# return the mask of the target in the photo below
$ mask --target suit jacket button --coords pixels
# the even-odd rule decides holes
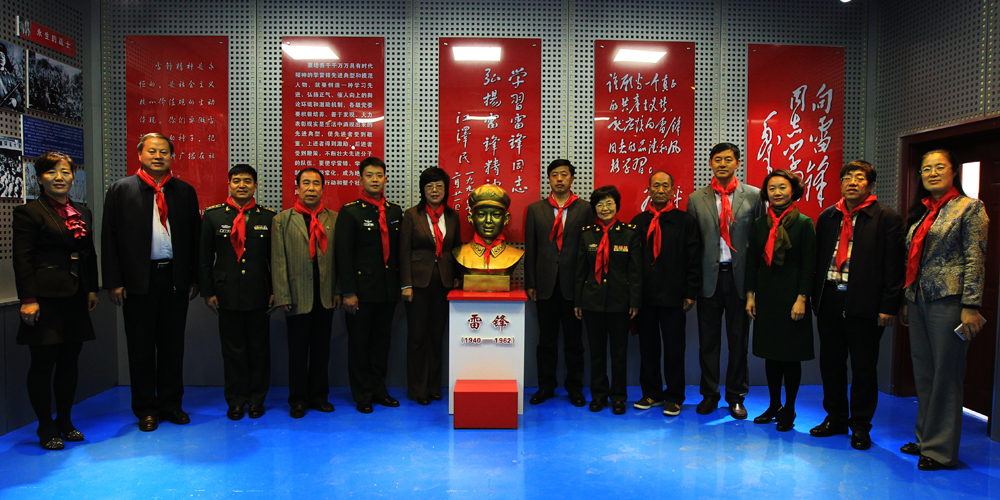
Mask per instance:
[[[241,274],[245,274],[246,272],[247,271],[243,270],[242,269]]]

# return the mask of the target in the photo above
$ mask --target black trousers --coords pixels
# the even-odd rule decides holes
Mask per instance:
[[[29,400],[38,420],[38,435],[54,434],[57,430],[53,421],[51,404],[54,392],[56,405],[57,422],[61,428],[68,431],[72,429],[71,412],[78,381],[78,360],[82,347],[82,342],[45,345],[29,345],[31,361],[27,377],[27,389]]]
[[[345,314],[348,333],[348,376],[354,402],[370,402],[373,397],[388,397],[388,392],[385,384],[390,346],[392,322],[397,302],[360,302],[356,314]]]
[[[832,282],[825,287],[817,319],[820,342],[820,367],[824,394],[823,405],[831,421],[838,425],[847,424],[854,431],[869,432],[878,401],[877,368],[881,338],[885,328],[878,325],[876,319],[844,316],[845,292],[838,292]],[[852,380],[850,387],[850,400],[848,400],[848,377],[847,366],[848,356],[851,364]]]
[[[228,406],[263,405],[270,385],[270,339],[269,320],[266,308],[245,311],[229,310],[219,308],[219,328],[224,371],[224,395]]]
[[[627,312],[615,312],[609,313],[590,311],[583,311],[584,321],[587,327],[591,359],[591,394],[593,400],[603,401],[610,397],[611,401],[627,401],[627,349],[631,321]],[[608,346],[610,342],[611,374],[610,386],[607,371]]]
[[[328,368],[329,362],[334,309],[325,309],[322,304],[318,288],[314,293],[314,303],[310,313],[286,316],[289,363],[289,392],[288,401],[289,405],[326,402],[329,394]]]
[[[725,313],[728,350],[729,355],[727,369],[725,401],[730,404],[743,403],[749,388],[749,377],[747,360],[750,322],[745,310],[746,296],[737,290],[732,270],[720,270],[715,293],[712,297],[699,297],[697,301],[697,313],[699,328],[699,357],[701,372],[700,393],[706,397],[719,398],[721,338],[722,334],[722,317]]]
[[[122,309],[129,361],[132,404],[133,413],[140,419],[147,416],[157,416],[162,411],[182,410],[184,341],[189,289],[174,289],[172,266],[168,264],[161,267],[154,262],[151,266],[148,294],[141,294],[128,291]]]
[[[407,316],[407,375],[408,397],[412,399],[441,394],[441,367],[443,344],[443,336],[448,323],[449,308],[447,297],[449,290],[443,286],[437,264],[434,264],[429,284],[426,288],[412,287],[412,301],[404,303]]]
[[[563,347],[566,369],[566,373],[564,386],[569,393],[581,393],[583,388],[584,351],[582,323],[575,315],[572,297],[563,298],[557,275],[556,285],[550,298],[536,301],[536,305],[539,328],[539,340],[536,351],[537,374],[539,388],[553,390],[558,387],[557,372],[559,354],[558,349],[558,339],[561,323],[563,335]]]
[[[679,405],[685,401],[685,382],[686,314],[681,307],[668,307],[644,306],[639,312],[640,370],[640,384],[643,396],[657,400],[668,400]],[[660,370],[661,354],[663,362],[662,375]],[[666,383],[666,391],[662,390],[664,379]]]

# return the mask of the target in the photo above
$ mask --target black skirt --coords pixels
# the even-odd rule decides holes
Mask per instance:
[[[87,294],[81,286],[75,295],[68,297],[53,298],[47,297],[38,297],[40,317],[33,326],[29,326],[22,318],[16,339],[16,343],[20,345],[49,345],[65,343],[90,341],[96,338],[87,305]]]

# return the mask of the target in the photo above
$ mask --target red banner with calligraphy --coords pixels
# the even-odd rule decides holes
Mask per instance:
[[[687,198],[693,190],[694,157],[695,59],[695,44],[688,42],[653,42],[596,40],[595,45],[594,88],[594,186],[615,185],[623,197],[618,219],[627,222],[646,209],[649,199],[647,192],[648,178],[652,172],[663,170],[673,176],[675,189],[674,201],[678,208],[685,209]]]
[[[136,145],[143,134],[157,132],[169,137],[174,145],[174,158],[171,168],[172,175],[192,185],[197,192],[201,208],[224,202],[228,195],[229,145],[228,87],[229,67],[228,36],[125,36],[126,94],[126,115],[128,174],[132,176],[138,169]]]
[[[317,168],[324,176],[323,204],[329,208],[337,211],[345,203],[358,199],[361,192],[358,166],[363,159],[374,156],[384,160],[385,63],[384,37],[282,37],[282,207],[292,207],[297,199],[296,177],[303,168]],[[391,178],[402,178],[405,165],[386,165]]]
[[[76,41],[69,37],[44,26],[21,17],[17,15],[16,22],[17,20],[18,35],[23,38],[34,41],[40,44],[63,53],[71,57],[75,57],[76,51]]]
[[[505,239],[515,242],[524,242],[524,222],[528,205],[540,199],[541,129],[541,40],[516,38],[439,38],[439,166],[452,176],[449,205],[460,213],[461,221],[466,219],[468,193],[477,186],[488,183],[503,187],[511,198],[511,220],[505,231]],[[470,224],[463,223],[463,241],[472,241],[474,231]]]
[[[815,219],[824,209],[835,204],[841,196],[838,176],[843,163],[845,55],[842,47],[769,45],[748,45],[748,94],[746,166],[748,183],[759,188],[765,176],[774,169],[788,169],[800,176],[805,183],[805,193],[797,203],[801,212]]]

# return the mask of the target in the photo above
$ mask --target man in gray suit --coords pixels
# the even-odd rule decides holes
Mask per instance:
[[[303,418],[307,407],[323,412],[333,412],[335,407],[327,400],[329,393],[328,370],[333,312],[340,304],[342,296],[335,294],[334,235],[337,212],[325,208],[322,201],[324,178],[322,173],[314,168],[305,168],[297,176],[298,199],[293,207],[282,212],[274,218],[272,230],[272,274],[275,300],[274,305],[284,310],[287,324],[289,363],[289,393],[290,417]]]
[[[567,372],[564,385],[574,406],[581,407],[587,403],[583,395],[584,350],[581,321],[574,315],[574,280],[577,250],[583,226],[592,222],[595,215],[588,202],[575,196],[571,190],[575,169],[567,159],[556,159],[549,164],[547,170],[551,191],[548,198],[529,204],[525,225],[525,246],[524,269],[526,294],[536,304],[539,327],[539,341],[536,352],[539,390],[530,398],[530,404],[539,404],[552,397],[557,386],[558,340],[560,323],[563,329],[565,361]]]
[[[739,147],[730,143],[719,143],[710,151],[710,164],[713,174],[712,184],[693,193],[689,198],[687,210],[697,220],[704,243],[702,262],[703,284],[696,304],[699,328],[699,355],[702,374],[700,388],[703,399],[696,409],[699,414],[708,414],[716,409],[720,398],[719,383],[720,379],[721,317],[725,313],[729,356],[726,381],[726,401],[734,418],[745,419],[748,415],[743,403],[749,387],[747,356],[750,323],[745,311],[744,276],[749,234],[755,219],[760,213],[759,189],[739,182],[735,175],[741,164]]]

